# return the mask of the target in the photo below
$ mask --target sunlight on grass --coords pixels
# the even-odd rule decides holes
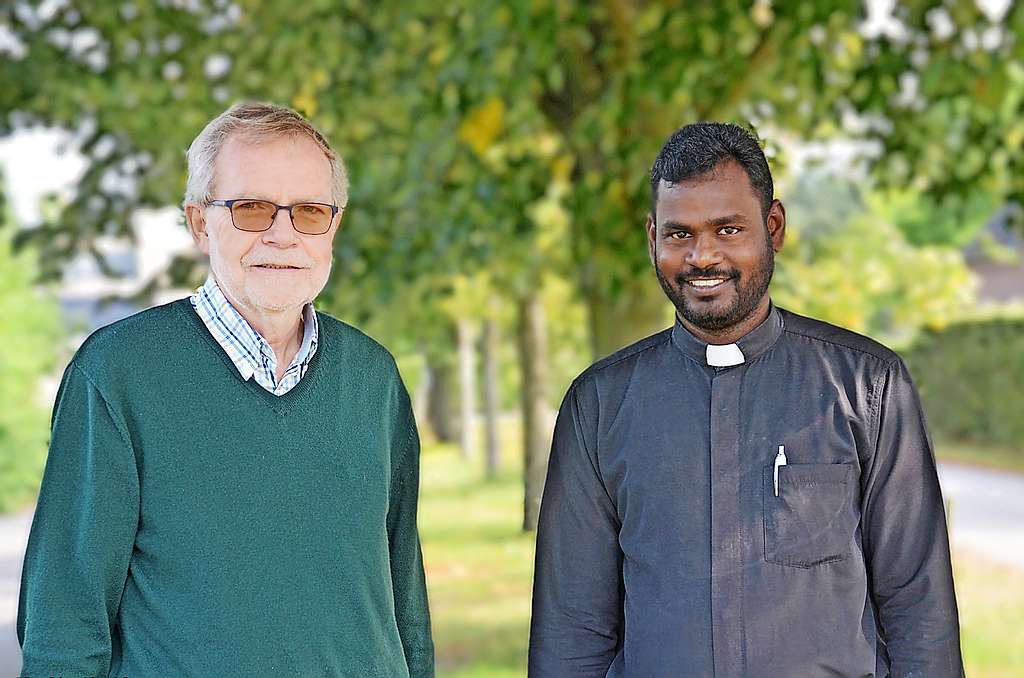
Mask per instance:
[[[1024,455],[1021,451],[997,448],[989,446],[980,446],[963,443],[938,442],[935,451],[938,460],[1004,470],[1020,473],[1024,473]]]
[[[956,552],[953,557],[961,627],[961,642],[966,664],[966,673],[973,678],[1008,678],[1020,676],[1024,673],[1024,571],[994,565],[963,552]]]
[[[423,454],[420,520],[437,657],[437,675],[462,678],[525,676],[532,575],[534,536],[521,531],[522,495],[520,468],[509,463],[496,481],[484,481],[481,461],[463,461],[450,446],[432,446]]]
[[[521,531],[522,501],[521,465],[514,461],[516,446],[504,445],[506,463],[498,480],[483,481],[482,459],[462,460],[452,446],[428,445],[423,453],[420,521],[427,575],[439,678],[521,678],[525,676],[532,575],[534,536]],[[1007,678],[1020,675],[1024,662],[1024,572],[999,567],[960,551],[954,561],[967,675],[973,678]]]

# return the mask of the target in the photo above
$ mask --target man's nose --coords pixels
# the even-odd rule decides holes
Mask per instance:
[[[292,225],[291,219],[288,210],[279,208],[275,214],[272,221],[271,226],[268,230],[263,232],[262,239],[265,243],[271,244],[286,245],[293,243],[297,240],[296,233]]]
[[[688,265],[694,268],[705,269],[721,263],[721,253],[715,238],[707,235],[696,235],[693,239],[691,247],[686,255],[685,260]]]

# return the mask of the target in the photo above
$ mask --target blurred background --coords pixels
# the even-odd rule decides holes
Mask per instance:
[[[666,136],[686,122],[724,119],[751,127],[762,137],[790,223],[771,292],[777,304],[872,336],[903,353],[919,386],[934,435],[952,533],[965,656],[970,676],[1019,676],[1024,668],[1024,3],[1001,0],[778,2],[635,0],[571,1],[169,0],[127,1],[13,0],[0,7],[0,403],[0,676],[15,675],[20,667],[14,626],[21,559],[46,451],[50,408],[63,368],[88,332],[140,309],[186,295],[205,278],[205,266],[183,226],[184,150],[208,120],[239,99],[269,100],[296,108],[321,128],[348,163],[353,184],[330,281],[316,306],[364,329],[394,351],[413,398],[424,444],[420,517],[440,676],[524,676],[535,524],[555,409],[571,379],[592,361],[671,323],[672,311],[650,268],[642,225],[649,206],[647,171]]]

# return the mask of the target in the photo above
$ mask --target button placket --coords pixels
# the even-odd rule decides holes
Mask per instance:
[[[739,450],[739,409],[743,367],[716,371],[711,386],[710,430],[711,512],[711,594],[713,649],[715,675],[720,677],[743,676],[746,671],[746,657],[743,603],[746,556],[745,523],[743,516],[741,491],[742,467]]]

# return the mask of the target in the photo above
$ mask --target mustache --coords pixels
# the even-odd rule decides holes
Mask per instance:
[[[686,272],[677,273],[676,279],[677,283],[681,284],[695,279],[722,278],[730,279],[739,277],[739,272],[734,269],[712,268],[702,269],[696,268]]]
[[[273,266],[303,268],[311,268],[312,264],[308,261],[291,261],[277,260],[262,256],[257,257],[243,258],[241,263],[247,267],[268,265]]]

